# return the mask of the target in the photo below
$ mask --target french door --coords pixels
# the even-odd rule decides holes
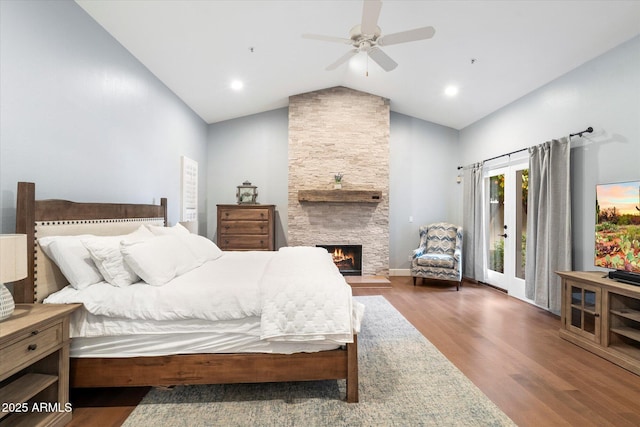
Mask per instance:
[[[528,158],[516,160],[510,160],[507,164],[485,169],[484,183],[485,213],[484,231],[486,252],[485,267],[485,281],[492,285],[505,290],[512,296],[526,300],[524,291],[525,265],[526,222],[528,183]]]

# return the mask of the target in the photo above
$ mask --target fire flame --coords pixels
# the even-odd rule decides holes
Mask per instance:
[[[335,248],[332,254],[332,257],[334,262],[338,262],[348,260],[352,260],[350,261],[354,262],[354,256],[349,254],[345,255],[345,254],[341,248]]]

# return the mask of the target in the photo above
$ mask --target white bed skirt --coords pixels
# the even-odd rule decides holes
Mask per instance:
[[[117,319],[92,315],[81,308],[72,315],[70,356],[76,358],[86,358],[93,357],[108,358],[154,356],[181,354],[214,353],[267,353],[290,354],[300,352],[313,352],[336,349],[340,346],[334,342],[315,341],[311,342],[274,342],[260,339],[260,318],[256,317],[234,320],[213,322],[194,319],[181,321],[164,322],[144,321],[133,321],[129,319]],[[96,333],[113,333],[106,336],[83,336],[88,331]],[[112,335],[116,331],[122,335]]]
[[[255,337],[238,334],[194,333],[186,334],[143,335],[131,336],[78,338],[73,338],[69,356],[76,358],[112,358],[154,356],[160,356],[180,354],[219,353],[266,353],[289,354],[304,352],[315,352],[335,349],[339,347],[336,343],[315,342],[311,343],[283,342],[272,342],[256,339]]]

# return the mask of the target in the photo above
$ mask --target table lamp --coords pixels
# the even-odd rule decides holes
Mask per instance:
[[[0,235],[0,322],[10,317],[14,311],[15,305],[12,295],[4,284],[17,281],[27,277],[27,236],[23,234],[10,234],[6,235]]]

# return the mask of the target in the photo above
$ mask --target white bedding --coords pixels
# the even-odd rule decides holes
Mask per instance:
[[[261,338],[276,341],[305,341],[326,340],[344,343],[351,342],[354,328],[352,322],[353,308],[351,294],[351,289],[325,249],[313,247],[284,247],[267,265],[260,286],[262,295]]]
[[[306,342],[275,342],[260,339],[260,318],[254,317],[236,320],[213,322],[198,320],[187,320],[175,322],[140,321],[111,319],[100,316],[93,316],[82,309],[73,313],[84,313],[83,317],[72,320],[72,325],[80,325],[82,331],[91,330],[95,333],[101,330],[114,331],[121,329],[127,332],[117,336],[97,334],[93,336],[75,336],[71,342],[70,357],[124,357],[157,356],[176,354],[215,353],[270,353],[289,354],[303,352],[314,352],[334,349],[340,346],[333,342],[318,341]]]
[[[141,282],[122,288],[103,282],[78,290],[69,286],[49,296],[44,303],[82,303],[88,314],[79,314],[71,330],[72,337],[95,337],[105,335],[119,336],[140,333],[142,328],[146,334],[193,331],[194,327],[203,332],[215,327],[214,322],[261,317],[261,339],[290,341],[309,340],[329,341],[342,344],[352,341],[352,332],[358,332],[364,307],[351,299],[351,289],[340,274],[326,251],[320,248],[284,248],[277,252],[224,252],[222,256],[176,278],[162,286],[152,286]],[[97,322],[86,322],[86,316],[101,320]]]
[[[210,261],[195,269],[173,279],[163,286],[151,286],[143,282],[139,282],[124,288],[116,288],[105,282],[101,282],[82,290],[78,290],[68,286],[48,297],[44,303],[82,303],[87,311],[92,314],[120,318],[142,320],[167,320],[200,319],[213,321],[234,319],[259,315],[260,311],[259,290],[258,286],[267,263],[278,252],[259,252],[226,252],[218,260]]]

